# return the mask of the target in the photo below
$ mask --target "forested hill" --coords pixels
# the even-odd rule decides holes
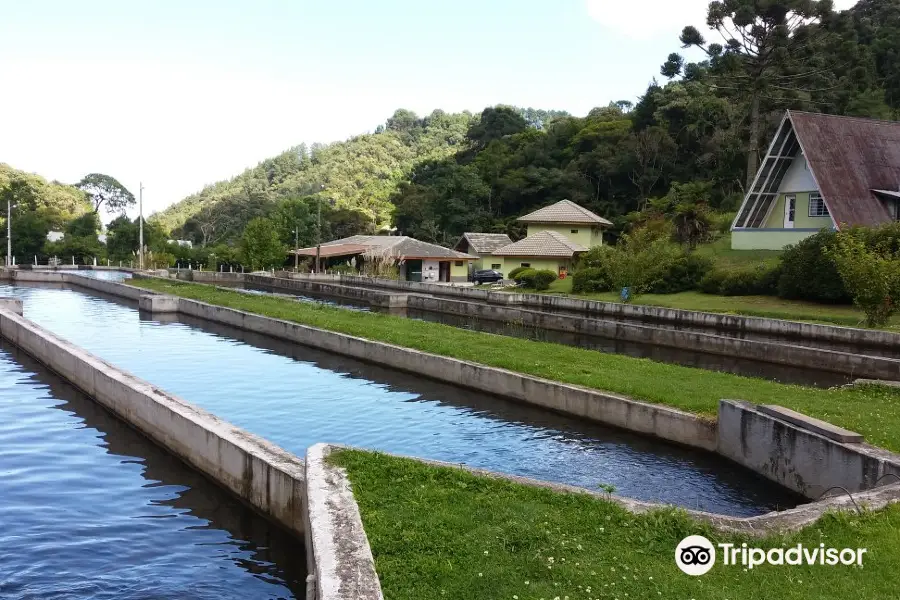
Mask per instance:
[[[0,196],[8,191],[14,193],[10,197],[22,204],[18,209],[24,218],[40,221],[44,228],[60,230],[72,219],[92,210],[92,205],[83,192],[72,186],[53,181],[49,183],[41,176],[16,169],[7,164],[0,162]],[[5,220],[7,207],[4,199],[0,212],[2,216],[0,220],[4,225],[0,237],[6,237]],[[16,223],[14,218],[14,229],[22,224]]]
[[[436,112],[423,118],[401,109],[373,133],[326,146],[298,147],[263,162],[232,180],[212,185],[155,216],[162,226],[203,244],[233,241],[252,217],[277,214],[286,201],[309,237],[308,220],[315,195],[335,200],[335,208],[326,207],[329,235],[362,233],[393,224],[403,233],[438,243],[451,243],[464,231],[503,231],[518,235],[514,218],[539,206],[567,197],[623,225],[627,214],[642,208],[649,198],[667,195],[675,184],[690,184],[691,201],[702,201],[722,210],[734,209],[785,108],[895,120],[900,109],[900,0],[864,0],[848,11],[833,12],[829,1],[799,0],[764,3],[748,0],[711,3],[708,24],[688,24],[672,46],[689,48],[704,60],[691,63],[677,53],[661,58],[662,68],[636,103],[620,101],[595,109],[583,118],[559,112],[492,107],[477,115]]]

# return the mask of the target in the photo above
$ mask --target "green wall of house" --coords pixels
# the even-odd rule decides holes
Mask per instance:
[[[595,246],[602,245],[602,228],[598,226],[580,225],[550,224],[529,224],[527,228],[527,235],[530,236],[543,231],[552,231],[561,234],[571,241],[588,248]]]
[[[466,281],[468,278],[469,266],[468,268],[469,261],[462,260],[464,261],[452,261],[450,264],[450,271],[451,281]]]
[[[832,221],[830,217],[809,217],[809,192],[799,192],[794,194],[796,196],[795,211],[795,219],[794,228],[801,229],[819,229],[832,226]],[[776,203],[763,227],[764,228],[784,229],[785,205],[785,194],[780,194],[777,199]]]
[[[749,229],[732,229],[731,240],[731,247],[735,250],[780,250],[790,244],[794,244],[816,233],[819,229]]]

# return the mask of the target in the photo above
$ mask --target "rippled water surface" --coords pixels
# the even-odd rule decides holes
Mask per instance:
[[[286,598],[303,597],[305,560],[302,542],[275,528],[176,459],[161,450],[19,351],[0,341],[0,599],[152,599]]]
[[[717,457],[508,402],[489,395],[461,389],[262,336],[179,316],[166,323],[139,313],[132,305],[99,298],[80,290],[6,287],[0,293],[23,297],[26,316],[108,360],[300,455],[314,442],[336,442],[454,462],[595,489],[599,483],[613,484],[621,495],[740,515],[752,515],[797,504],[798,499],[771,483]]]

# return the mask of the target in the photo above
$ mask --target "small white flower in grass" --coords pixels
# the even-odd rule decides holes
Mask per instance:
[[[487,551],[486,549],[483,553],[484,555],[488,555],[489,553],[488,549]]]
[[[518,600],[518,596],[516,595],[514,595],[512,596],[513,600]]]
[[[526,585],[530,585],[530,581],[527,580],[523,583]]]
[[[479,572],[478,575],[478,577],[482,577],[483,575],[483,573]]]
[[[582,550],[583,548],[584,547],[580,544],[578,544],[577,547],[578,550]]]

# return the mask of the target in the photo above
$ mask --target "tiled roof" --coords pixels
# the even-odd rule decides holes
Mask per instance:
[[[892,220],[887,208],[873,195],[872,190],[900,190],[900,122],[878,120],[793,111],[789,111],[788,116],[833,220],[838,224],[873,226]]]
[[[495,250],[492,254],[497,256],[572,257],[575,252],[583,252],[589,249],[573,242],[561,234],[550,231],[541,231],[519,241]]]
[[[483,254],[492,252],[497,249],[512,243],[512,241],[507,234],[487,233],[480,233],[468,232],[463,234],[462,240],[466,240],[472,251]]]
[[[519,222],[534,223],[590,224],[612,225],[611,222],[580,206],[569,200],[562,200],[554,204],[540,209],[517,219]]]
[[[375,236],[358,235],[322,243],[321,256],[346,256],[365,253],[378,253],[383,252],[388,256],[404,259],[443,259],[472,260],[476,257],[441,246],[425,242],[406,236]],[[291,252],[306,256],[315,256],[316,246],[296,250]]]

